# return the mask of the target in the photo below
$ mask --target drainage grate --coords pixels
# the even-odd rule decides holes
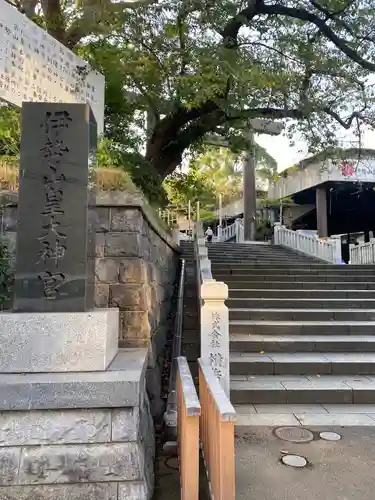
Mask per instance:
[[[312,441],[314,437],[313,433],[308,430],[301,427],[293,427],[281,427],[275,430],[276,437],[282,440],[290,442],[299,443],[304,443]]]

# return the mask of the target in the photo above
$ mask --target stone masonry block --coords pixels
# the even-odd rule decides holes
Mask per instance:
[[[113,359],[117,352],[119,325],[119,314],[117,309],[97,309],[87,312],[61,313],[0,313],[0,343],[1,347],[0,368],[0,373],[84,371],[96,371],[105,370]]]
[[[148,285],[140,284],[117,284],[115,285],[110,285],[110,303],[111,307],[117,307],[121,310],[136,310],[140,311],[148,309],[150,300],[149,301]]]
[[[119,483],[118,500],[149,500],[150,497],[150,493],[144,483],[136,483],[130,482],[132,483]]]
[[[143,216],[141,211],[137,209],[122,207],[118,208],[111,208],[111,225],[110,227],[111,231],[131,232],[135,232],[142,233],[144,222]]]
[[[103,233],[96,233],[95,236],[95,253],[96,257],[104,257],[105,243],[105,234]]]
[[[118,482],[111,483],[71,484],[20,486],[0,487],[0,499],[3,500],[118,500]],[[133,483],[125,483],[126,486],[125,491],[138,491],[138,487],[143,483],[135,483],[135,488],[130,487]],[[139,500],[143,500],[143,497],[139,497]]]
[[[95,264],[95,277],[97,282],[102,283],[117,283],[119,275],[119,263],[118,259],[114,258],[103,258],[101,259],[96,259]]]
[[[0,448],[0,486],[4,486],[13,484],[17,484],[17,479],[20,460],[21,452],[21,448],[7,448],[3,447],[5,448]]]
[[[123,259],[119,260],[119,283],[143,283],[148,281],[147,270],[147,266],[144,260],[140,258],[132,258],[128,259]]]
[[[142,346],[149,341],[151,332],[149,323],[148,318],[148,311],[120,311],[120,333],[121,331],[120,339],[124,340],[127,339],[133,339],[137,341],[135,345]]]
[[[109,284],[104,284],[96,283],[95,286],[94,294],[95,306],[97,308],[108,308],[109,306]]]
[[[9,446],[41,445],[85,443],[104,443],[110,441],[111,432],[110,417],[111,417],[110,410],[93,410],[88,410],[37,411],[27,412],[0,412],[0,447]]]
[[[136,233],[110,233],[106,235],[105,257],[106,256],[112,257],[110,256],[118,257],[122,256],[129,257],[144,257],[143,239],[141,235]]]
[[[131,408],[128,408],[112,410],[112,441],[117,442],[123,442],[136,441],[138,437],[139,428],[140,424],[140,412],[139,407],[135,407]]]
[[[106,207],[97,207],[96,206],[94,219],[95,223],[95,230],[97,233],[104,232],[108,232],[110,228],[110,209]]]
[[[64,445],[29,447],[22,448],[18,484],[51,484],[87,482],[136,481],[143,480],[143,475],[141,451],[137,443],[113,443],[109,444]]]

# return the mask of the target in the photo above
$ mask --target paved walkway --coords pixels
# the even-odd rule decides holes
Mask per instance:
[[[373,427],[368,426],[354,427],[325,427],[310,425],[306,427],[314,434],[314,440],[307,443],[294,443],[281,440],[274,434],[275,428],[270,426],[236,427],[236,500],[354,500],[373,500],[375,496],[374,490],[375,484],[374,474],[375,454],[375,422]],[[306,458],[308,463],[305,468],[295,468],[283,465],[280,460],[286,453],[297,454]],[[320,431],[334,431],[342,436],[341,441],[323,441],[319,436]]]

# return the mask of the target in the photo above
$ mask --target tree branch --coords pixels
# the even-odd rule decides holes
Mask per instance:
[[[341,118],[339,114],[333,110],[328,107],[323,107],[322,110],[336,120],[343,128],[347,129],[347,130],[351,128],[354,119],[359,119],[366,123],[373,126],[375,124],[373,123],[372,123],[368,120],[359,112],[358,111],[354,112],[346,119]]]
[[[41,4],[44,15],[46,27],[49,34],[50,34],[61,43],[65,44],[65,21],[61,9],[60,0],[41,0]]]
[[[329,19],[330,19],[341,14],[346,10],[352,5],[353,5],[356,0],[350,0],[345,6],[340,9],[336,11],[331,11],[328,9],[324,7],[318,2],[315,0],[309,0],[312,5],[318,10],[323,13],[324,13],[328,20]]]
[[[238,47],[237,37],[240,29],[243,25],[247,24],[250,20],[254,18],[258,12],[258,9],[263,0],[249,0],[246,8],[241,11],[228,22],[221,34],[223,39],[223,43],[224,47],[230,49]]]
[[[358,53],[348,45],[347,41],[341,38],[337,35],[334,32],[326,23],[326,22],[314,14],[309,12],[304,9],[288,7],[281,5],[266,5],[262,2],[258,8],[259,13],[271,15],[283,15],[311,23],[318,27],[320,31],[346,55],[355,62],[365,69],[371,71],[375,71],[375,64],[362,58]]]

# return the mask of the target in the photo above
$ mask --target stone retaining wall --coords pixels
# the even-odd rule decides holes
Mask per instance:
[[[97,195],[96,210],[96,273],[95,296],[96,308],[118,307],[120,311],[120,324],[119,343],[120,347],[150,347],[148,378],[148,386],[153,416],[160,416],[163,410],[160,395],[160,386],[163,355],[168,329],[171,325],[169,318],[179,256],[179,250],[171,236],[162,226],[141,194],[121,192],[102,192]],[[16,234],[17,195],[13,193],[2,193],[0,205],[4,206],[0,230],[8,241],[10,251],[14,253]]]

